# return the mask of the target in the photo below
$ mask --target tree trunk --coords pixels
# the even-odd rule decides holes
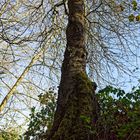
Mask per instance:
[[[92,84],[86,74],[86,55],[87,55],[85,47],[85,22],[84,15],[85,13],[84,0],[68,0],[68,4],[69,12],[67,29],[66,33],[67,39],[67,45],[64,56],[64,60],[62,66],[62,71],[61,80],[59,88],[58,95],[57,107],[54,118],[54,122],[51,130],[48,137],[45,139],[50,140],[89,140],[93,139],[91,136],[91,129],[93,124],[93,120],[95,116],[95,112],[94,101],[93,99],[95,95],[94,94]]]

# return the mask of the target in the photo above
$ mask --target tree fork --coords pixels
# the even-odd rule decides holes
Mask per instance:
[[[94,113],[96,112],[94,105],[93,100],[94,95],[91,81],[89,79],[86,74],[86,60],[85,37],[85,13],[84,0],[68,0],[68,10],[69,8],[68,23],[66,33],[67,40],[67,44],[64,56],[64,58],[61,71],[61,73],[62,71],[60,84],[58,94],[57,108],[55,113],[53,125],[47,137],[47,140],[82,140],[91,139],[91,135],[92,121],[95,115]],[[85,119],[82,118],[87,118]]]

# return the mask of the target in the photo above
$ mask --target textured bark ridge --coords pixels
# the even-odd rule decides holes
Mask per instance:
[[[95,114],[93,113],[95,112],[93,99],[94,95],[93,93],[91,81],[88,78],[85,71],[86,67],[86,60],[85,37],[85,24],[84,13],[85,15],[84,6],[84,0],[68,0],[68,6],[69,10],[68,23],[66,34],[67,38],[67,45],[64,56],[64,60],[62,66],[62,73],[61,80],[58,93],[58,97],[57,108],[55,113],[54,122],[52,128],[48,137],[47,136],[47,140],[86,140],[91,139],[91,132],[90,134],[91,129],[92,119],[94,119]]]

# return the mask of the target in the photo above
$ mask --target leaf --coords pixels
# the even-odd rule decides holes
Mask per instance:
[[[132,13],[131,16],[130,14],[128,18],[130,22],[133,22],[135,18],[135,17]]]
[[[86,116],[82,115],[80,116],[81,120],[82,120],[87,123],[90,123],[90,118]]]
[[[132,93],[128,93],[127,95],[126,93],[126,96],[129,100],[133,98],[133,94]]]
[[[136,18],[136,21],[140,21],[140,15],[138,15],[134,18]]]
[[[125,91],[123,90],[119,90],[117,94],[117,97],[122,97],[125,93]]]
[[[135,12],[137,9],[137,2],[134,0],[132,2],[132,8]]]
[[[132,3],[132,5],[136,7],[137,5],[137,4],[136,0],[133,0]]]
[[[137,7],[135,6],[133,6],[133,10],[136,11],[137,9]]]

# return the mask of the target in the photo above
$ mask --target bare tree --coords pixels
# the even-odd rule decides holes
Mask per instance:
[[[0,51],[0,68],[1,100],[1,107],[3,104],[4,99],[8,94],[6,93],[12,93],[9,99],[3,107],[3,112],[1,112],[1,119],[7,120],[7,116],[12,117],[14,122],[16,117],[24,118],[28,117],[28,110],[32,106],[37,104],[37,95],[42,92],[46,92],[50,85],[58,85],[60,80],[61,66],[64,56],[63,56],[66,44],[66,37],[65,33],[68,20],[68,16],[70,12],[67,5],[67,1],[55,0],[44,0],[36,1],[38,0],[28,1],[29,0],[21,1],[23,0],[16,1],[2,0],[0,7],[1,10],[0,15],[0,40],[1,44]],[[134,22],[129,22],[128,16],[133,12],[131,3],[127,1],[120,2],[112,0],[99,0],[90,1],[84,1],[85,9],[84,19],[85,33],[85,47],[87,55],[84,51],[84,55],[88,58],[85,60],[87,72],[91,79],[93,79],[99,83],[103,81],[118,84],[121,80],[118,75],[128,74],[129,76],[133,75],[133,70],[137,69],[137,61],[139,57],[137,53],[139,49],[138,32],[139,25]],[[41,49],[43,50],[41,54],[36,61],[30,65],[34,57],[37,56]],[[12,90],[16,84],[22,75],[21,80],[13,91]],[[28,69],[27,73],[23,77],[22,74]],[[15,111],[14,114],[11,110]]]

